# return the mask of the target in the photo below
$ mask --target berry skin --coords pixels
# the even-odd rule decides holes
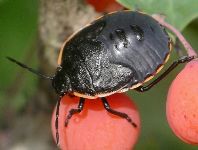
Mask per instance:
[[[86,2],[94,7],[97,12],[106,12],[106,13],[114,11],[121,10],[123,9],[123,5],[122,7],[118,2],[117,4],[116,0],[86,0]]]
[[[86,150],[131,150],[134,146],[137,141],[140,130],[140,120],[138,111],[134,104],[129,97],[123,94],[119,93],[106,97],[111,107],[116,110],[127,113],[133,120],[137,124],[137,128],[134,128],[127,120],[111,114],[107,112],[104,108],[101,99],[90,100],[86,100],[85,105],[83,110],[80,114],[76,114],[72,116],[67,127],[64,126],[65,119],[68,111],[72,108],[76,108],[79,101],[79,97],[74,97],[64,96],[62,100],[61,100],[59,116],[59,135],[60,139],[59,144],[60,148],[64,150],[71,150],[75,149]],[[53,136],[55,139],[55,110],[52,117],[52,128]]]
[[[177,76],[173,82],[169,90],[168,94],[166,107],[166,111],[168,122],[171,128],[176,135],[177,136],[185,142],[191,144],[198,144],[198,61],[194,59],[194,61],[189,62],[185,67]]]

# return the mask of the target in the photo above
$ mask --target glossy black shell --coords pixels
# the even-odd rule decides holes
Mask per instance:
[[[151,75],[164,63],[165,59],[169,53],[169,38],[163,27],[150,16],[138,12],[128,11],[124,11],[120,12],[117,12],[106,15],[96,20],[78,32],[67,41],[63,47],[61,63],[57,70],[53,80],[53,86],[58,94],[64,94],[76,92],[81,94],[94,96],[101,94],[108,93],[131,87],[144,81],[147,77]]]

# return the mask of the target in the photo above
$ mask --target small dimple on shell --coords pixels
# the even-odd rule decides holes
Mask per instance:
[[[131,30],[135,33],[136,37],[136,38],[138,41],[142,41],[144,38],[144,32],[141,28],[136,25],[130,25]]]
[[[109,36],[110,40],[114,40],[114,37],[112,33],[110,33]]]

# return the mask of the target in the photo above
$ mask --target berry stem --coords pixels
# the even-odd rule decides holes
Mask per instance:
[[[170,23],[165,22],[165,18],[163,16],[157,15],[153,15],[152,17],[156,20],[162,25],[167,28],[175,34],[183,45],[187,52],[188,56],[196,56],[197,58],[197,54],[196,52],[187,41],[181,33],[181,32],[176,29],[176,28],[169,24]]]

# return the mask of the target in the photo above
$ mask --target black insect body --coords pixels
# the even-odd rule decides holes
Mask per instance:
[[[68,41],[67,41],[63,47],[60,68],[57,72],[53,80],[53,86],[59,94],[70,93],[75,93],[75,95],[83,95],[80,97],[88,97],[90,98],[101,97],[101,95],[107,95],[113,92],[131,88],[136,85],[145,81],[147,77],[152,76],[154,72],[156,72],[159,67],[162,66],[169,53],[170,40],[164,29],[153,19],[147,15],[136,12],[127,11],[125,12],[118,12],[107,15],[95,21],[76,34]]]
[[[16,63],[24,68],[45,78],[52,80],[52,85],[60,97],[57,104],[56,115],[56,120],[55,124],[56,128],[57,145],[59,141],[58,124],[59,108],[61,97],[67,94],[71,94],[80,97],[79,105],[78,108],[70,110],[68,116],[67,116],[65,125],[67,125],[69,120],[73,114],[81,112],[83,108],[86,98],[92,99],[100,97],[107,111],[126,119],[136,128],[136,125],[127,114],[113,110],[110,107],[105,96],[110,95],[116,92],[123,92],[129,89],[134,89],[138,91],[143,92],[149,89],[163,78],[180,63],[184,63],[192,60],[195,57],[183,57],[176,61],[160,76],[148,85],[144,87],[141,85],[156,75],[161,69],[168,59],[171,48],[171,41],[163,26],[162,27],[158,22],[148,15],[142,13],[130,11],[123,11],[119,12],[111,13],[101,17],[70,37],[64,44],[60,52],[59,59],[59,65],[55,74],[53,77],[47,77],[17,61],[12,58],[8,57],[8,59]]]

